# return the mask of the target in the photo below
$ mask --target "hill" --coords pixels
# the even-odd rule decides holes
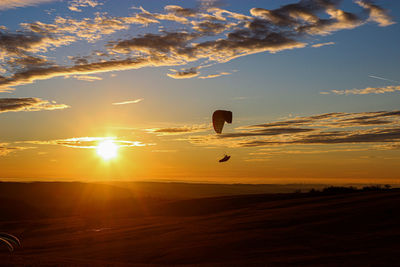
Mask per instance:
[[[1,265],[58,266],[154,266],[165,265],[240,266],[342,266],[393,266],[397,264],[398,254],[400,247],[400,194],[399,190],[375,191],[358,191],[343,193],[332,192],[318,193],[265,194],[226,196],[193,199],[160,201],[123,195],[120,188],[114,188],[118,194],[112,194],[111,204],[101,209],[89,197],[75,204],[82,209],[78,212],[59,213],[57,209],[43,209],[30,201],[26,203],[41,214],[27,218],[19,218],[15,220],[1,220],[0,227],[2,231],[14,233],[22,239],[23,247],[17,250],[11,255],[4,249],[0,249]],[[97,210],[86,215],[82,210]]]

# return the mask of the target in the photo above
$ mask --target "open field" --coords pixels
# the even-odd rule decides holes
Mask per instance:
[[[0,204],[0,231],[12,233],[21,238],[23,246],[10,255],[5,247],[0,247],[1,265],[57,266],[142,266],[175,265],[236,266],[270,266],[303,265],[336,266],[340,265],[357,266],[389,266],[398,264],[400,244],[400,194],[399,190],[324,194],[297,193],[251,194],[228,196],[218,196],[188,199],[161,198],[137,196],[129,189],[115,186],[72,183],[42,183],[26,184],[2,183],[0,189],[2,198]]]

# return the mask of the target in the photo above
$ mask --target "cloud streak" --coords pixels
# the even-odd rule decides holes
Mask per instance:
[[[225,72],[219,72],[221,73],[206,75],[208,76],[202,76],[198,78],[200,79],[210,79],[219,77],[224,76],[230,75],[233,73]]]
[[[208,130],[212,128],[208,125],[203,124],[199,125],[195,125],[178,127],[158,128],[147,129],[147,132],[157,134],[158,136],[167,135],[175,135],[188,134],[198,132],[203,132]]]
[[[53,110],[59,110],[69,108],[70,106],[63,104],[58,104],[53,101],[51,102],[37,98],[0,98],[0,113],[11,112],[17,112],[24,111],[28,112],[32,111]]]
[[[140,99],[130,100],[119,102],[112,103],[112,105],[122,105],[131,104],[135,104],[143,101],[145,99],[141,98]]]
[[[356,89],[336,90],[332,90],[328,92],[321,92],[321,94],[331,94],[329,93],[340,95],[358,95],[377,94],[382,94],[400,91],[400,86],[387,86],[385,87],[369,87],[362,89]]]
[[[385,78],[372,75],[369,75],[368,77],[381,80],[387,81],[400,84],[400,82],[395,80],[387,79]]]
[[[0,1],[0,10],[10,9],[14,8],[21,7],[36,5],[43,3],[55,1],[56,0],[4,0]]]
[[[121,140],[115,137],[74,137],[76,138],[59,139],[55,140],[43,141],[23,141],[19,143],[23,143],[41,145],[59,145],[67,147],[76,148],[93,149],[97,148],[100,143],[106,141],[112,141],[116,146],[121,147],[140,147],[149,145],[151,144],[145,144],[139,141]]]
[[[327,42],[325,43],[320,43],[312,45],[313,48],[317,48],[325,46],[333,45],[336,43],[334,42]]]
[[[14,146],[10,146],[10,144],[8,143],[0,143],[0,157],[2,156],[6,156],[10,154],[21,150],[31,149],[34,147],[30,147]]]

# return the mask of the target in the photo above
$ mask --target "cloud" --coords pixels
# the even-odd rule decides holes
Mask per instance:
[[[395,83],[399,83],[400,85],[400,82],[395,80],[387,79],[385,78],[372,75],[369,75],[368,77],[381,80],[387,81]]]
[[[263,148],[257,151],[258,152],[253,152],[249,153],[249,155],[256,156],[262,156],[287,155],[294,155],[315,154],[335,153],[350,152],[356,152],[374,150],[374,148],[355,148],[341,147],[334,149],[327,148],[321,149],[316,149],[308,147],[304,145],[299,145],[297,150],[291,150],[286,147],[284,148]]]
[[[24,66],[30,67],[38,65],[43,65],[49,63],[44,61],[44,57],[39,55],[33,56],[32,53],[45,52],[51,47],[57,47],[71,43],[74,39],[73,37],[69,36],[53,35],[48,32],[42,33],[31,31],[25,31],[13,33],[0,29],[0,60],[11,59],[8,63],[12,63],[14,64],[19,61],[22,68]],[[22,64],[27,58],[29,64]],[[18,60],[14,60],[15,56]]]
[[[281,141],[259,140],[239,142],[239,146],[244,147],[255,147],[271,145],[306,144],[346,144],[369,143],[396,142],[400,140],[400,128],[389,128],[385,129],[378,129],[366,130],[354,132],[346,131],[324,132],[319,133],[310,135],[300,138],[287,141]]]
[[[73,0],[68,4],[71,4],[67,7],[72,11],[79,12],[83,11],[82,10],[78,8],[85,7],[95,7],[102,4],[95,0]]]
[[[23,141],[19,143],[24,143],[42,145],[59,145],[67,147],[76,148],[94,149],[98,147],[98,144],[104,141],[112,141],[116,146],[121,147],[140,147],[149,145],[151,144],[145,144],[139,141],[134,141],[120,140],[115,137],[76,137],[78,138],[73,138],[61,139],[45,141]]]
[[[239,132],[227,133],[216,136],[214,135],[192,136],[186,139],[190,142],[195,144],[216,145],[239,147],[277,146],[286,145],[311,145],[344,144],[358,144],[395,143],[400,142],[400,111],[378,111],[376,112],[344,113],[328,113],[286,120],[239,127]]]
[[[185,70],[179,71],[173,70],[171,71],[175,71],[175,73],[169,74],[166,75],[168,76],[175,79],[184,79],[191,78],[195,77],[199,75],[199,70],[198,72],[197,68],[190,68]]]
[[[11,147],[9,143],[0,143],[0,156],[5,156],[11,153],[18,151],[27,149],[31,149],[33,147],[27,147],[13,146]]]
[[[146,34],[142,36],[124,40],[118,42],[113,46],[113,50],[119,52],[123,52],[128,53],[132,51],[137,51],[148,54],[153,54],[162,53],[162,55],[169,54],[184,54],[188,43],[200,35],[184,32],[168,32],[160,34]]]
[[[238,128],[239,129],[267,128],[286,127],[296,127],[300,126],[305,127],[316,127],[339,128],[357,127],[361,125],[367,126],[376,125],[380,125],[385,124],[387,125],[396,123],[400,117],[400,111],[379,111],[377,112],[344,113],[337,112],[333,113],[327,113],[305,117],[301,117],[287,120],[261,124],[247,126]]]
[[[249,162],[262,162],[269,161],[272,159],[269,157],[265,157],[267,158],[249,158],[244,160],[244,161]]]
[[[36,5],[43,3],[55,1],[56,0],[4,0],[0,1],[0,10],[10,9],[13,8],[29,6]]]
[[[255,136],[270,136],[288,134],[294,134],[307,132],[314,131],[314,129],[306,128],[292,128],[288,127],[284,128],[282,127],[278,127],[280,128],[272,128],[266,129],[254,130],[246,132],[234,133],[228,133],[220,135],[218,136],[221,138],[233,138]]]
[[[175,153],[179,151],[177,150],[153,150],[150,152],[157,153]]]
[[[369,20],[372,21],[377,22],[379,26],[383,27],[388,26],[394,24],[394,22],[391,17],[387,14],[386,10],[385,10],[378,6],[373,4],[373,3],[366,1],[356,1],[357,4],[366,9],[369,14]]]
[[[198,78],[200,79],[210,79],[219,77],[229,75],[233,74],[232,73],[226,72],[221,72],[217,74],[211,74],[206,76],[202,76]]]
[[[137,13],[124,17],[112,17],[97,13],[94,18],[75,19],[58,17],[50,24],[39,22],[20,24],[25,30],[12,33],[3,30],[0,35],[1,57],[13,62],[21,62],[7,65],[4,76],[0,76],[0,90],[9,90],[13,87],[59,76],[74,75],[84,75],[112,71],[135,69],[152,66],[185,66],[196,62],[223,63],[239,57],[263,52],[276,53],[281,51],[306,47],[312,36],[331,34],[336,31],[357,28],[372,19],[381,26],[387,26],[392,23],[385,10],[368,2],[360,1],[356,2],[370,15],[352,13],[339,9],[339,1],[327,0],[308,0],[282,6],[276,9],[251,8],[249,16],[222,9],[214,2],[205,2],[197,8],[185,8],[174,5],[166,6],[163,13],[152,13],[139,7]],[[92,42],[103,41],[102,37],[129,29],[131,24],[138,24],[144,27],[152,23],[160,24],[164,19],[174,22],[168,31],[150,32],[150,29],[144,29],[144,33],[134,36],[107,42],[103,51],[82,57],[72,57],[72,64],[48,62],[47,57],[42,54],[56,48],[82,40]],[[167,75],[173,78],[189,78],[199,76],[198,67],[193,67]],[[88,0],[73,0],[76,7],[97,5],[97,1]],[[118,34],[118,38],[124,35]]]
[[[324,46],[333,45],[336,43],[334,42],[327,42],[325,43],[320,43],[312,45],[312,47],[316,48]]]
[[[139,98],[141,99],[131,100],[124,101],[122,102],[117,102],[111,104],[113,105],[122,105],[131,104],[135,104],[140,102],[144,100],[143,98]]]
[[[355,89],[337,90],[333,90],[326,92],[321,92],[321,94],[329,94],[331,93],[339,95],[357,95],[376,94],[382,94],[392,92],[400,91],[400,86],[387,86],[385,87],[379,87],[373,88],[375,87],[369,87],[362,89]]]
[[[236,25],[235,23],[229,23],[214,21],[206,20],[202,20],[204,21],[192,21],[193,29],[197,31],[202,33],[213,34],[219,34],[227,30]]]
[[[102,78],[97,76],[81,75],[76,75],[72,76],[72,78],[83,81],[93,82],[94,81],[102,80]],[[68,78],[67,76],[66,78]]]
[[[0,76],[0,93],[2,88],[5,91],[10,90],[10,87],[32,83],[37,80],[44,80],[52,78],[73,75],[78,75],[99,73],[111,71],[136,69],[148,66],[158,66],[177,65],[177,62],[173,61],[173,59],[165,58],[156,58],[144,57],[135,59],[129,58],[125,59],[91,63],[71,66],[69,67],[58,66],[38,67],[25,70],[14,74],[8,77],[4,77]]]
[[[157,128],[147,129],[148,132],[153,133],[154,133],[160,136],[165,135],[174,135],[187,134],[197,132],[201,132],[206,131],[210,129],[210,126],[203,124],[201,125],[196,125],[179,127],[159,128]]]
[[[10,112],[29,111],[53,110],[64,109],[71,107],[64,104],[56,104],[55,101],[50,102],[46,100],[43,100],[39,98],[33,98],[27,97],[29,98],[0,98],[0,113]]]

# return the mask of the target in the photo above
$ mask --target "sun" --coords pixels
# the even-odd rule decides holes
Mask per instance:
[[[99,143],[96,150],[97,150],[97,154],[105,160],[109,160],[116,157],[117,155],[118,150],[118,146],[111,140],[106,140]]]

